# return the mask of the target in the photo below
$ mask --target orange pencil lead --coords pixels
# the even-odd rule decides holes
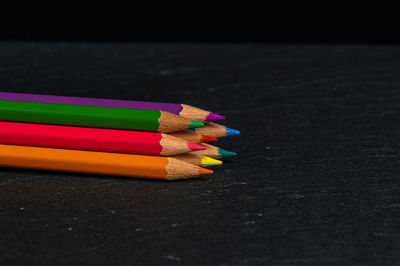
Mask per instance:
[[[203,168],[199,168],[199,174],[202,175],[213,174],[214,172],[214,171],[209,169]]]

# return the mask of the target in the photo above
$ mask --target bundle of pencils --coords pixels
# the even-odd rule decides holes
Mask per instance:
[[[222,137],[239,134],[239,131],[213,123],[226,117],[185,104],[177,104],[120,100],[28,94],[0,92],[0,166],[11,167],[96,174],[169,180],[185,179],[213,173],[211,169],[203,168],[222,164],[221,159],[237,154],[208,144]]]

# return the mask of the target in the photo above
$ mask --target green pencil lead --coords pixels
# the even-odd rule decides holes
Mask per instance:
[[[201,122],[199,122],[195,120],[191,120],[191,122],[189,126],[189,128],[193,128],[204,127],[205,124]]]
[[[230,151],[223,149],[219,148],[218,151],[222,159],[223,158],[224,158],[232,156],[236,156],[238,154],[235,152]]]

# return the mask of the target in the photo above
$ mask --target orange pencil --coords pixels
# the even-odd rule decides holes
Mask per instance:
[[[35,169],[60,171],[119,176],[166,180],[173,180],[184,179],[206,174],[211,174],[213,171],[169,157],[148,156],[127,154],[100,152],[75,150],[33,147],[28,146],[6,145],[0,144],[0,166],[9,167]]]

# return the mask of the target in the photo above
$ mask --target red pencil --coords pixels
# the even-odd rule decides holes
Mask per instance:
[[[123,130],[106,129],[65,126],[38,124],[7,122],[0,121],[0,144],[8,144],[60,148],[99,151],[153,155],[160,155],[167,156],[174,155],[205,149],[205,147],[162,133],[143,132]]]

